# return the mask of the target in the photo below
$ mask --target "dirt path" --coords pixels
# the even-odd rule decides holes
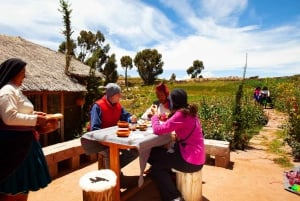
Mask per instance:
[[[231,152],[232,169],[217,168],[212,166],[205,166],[203,174],[203,195],[207,200],[216,201],[251,201],[255,200],[260,201],[281,201],[286,200],[293,201],[300,200],[299,196],[283,189],[283,173],[285,169],[274,163],[273,159],[279,156],[267,152],[267,147],[264,145],[266,141],[270,141],[276,137],[276,132],[281,129],[279,127],[285,122],[285,116],[281,113],[271,110],[266,110],[269,117],[269,122],[261,131],[261,132],[250,141],[250,145],[248,149],[244,151],[239,151]]]
[[[202,187],[203,201],[291,201],[300,201],[300,196],[299,196],[283,189],[283,173],[286,169],[281,167],[272,161],[279,156],[268,153],[265,144],[266,141],[270,141],[276,137],[275,133],[283,123],[285,119],[284,115],[273,110],[266,110],[269,116],[269,123],[261,130],[260,134],[256,136],[250,141],[250,145],[248,149],[244,151],[237,151],[231,152],[231,167],[227,169],[209,165],[205,165],[203,169],[203,183]],[[82,192],[78,185],[79,178],[87,172],[97,169],[97,165],[93,164],[89,166],[62,177],[55,180],[46,188],[36,192],[29,193],[29,201],[78,201],[82,200]],[[159,201],[160,199],[157,190],[153,184],[149,185],[128,201]],[[123,169],[124,175],[136,175],[139,169],[137,160]],[[300,165],[300,163],[295,163],[295,165]]]

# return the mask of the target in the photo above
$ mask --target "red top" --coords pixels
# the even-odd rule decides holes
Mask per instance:
[[[113,126],[115,126],[120,119],[122,107],[120,103],[113,104],[113,105],[107,100],[105,96],[103,96],[103,97],[95,102],[99,107],[101,110],[101,119],[102,121],[101,128],[105,128]]]

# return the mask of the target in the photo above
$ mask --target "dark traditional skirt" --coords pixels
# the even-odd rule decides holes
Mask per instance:
[[[32,131],[12,131],[10,130],[6,131],[0,130],[0,193],[10,194],[25,193],[31,191],[35,191],[41,188],[45,187],[51,182],[51,178],[48,169],[46,161],[41,147],[38,141],[36,141],[33,135]]]

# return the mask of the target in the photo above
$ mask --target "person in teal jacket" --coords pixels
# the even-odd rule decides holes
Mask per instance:
[[[157,186],[160,192],[161,197],[163,201],[182,201],[184,200],[175,185],[170,174],[171,169],[175,169],[180,171],[189,173],[201,170],[205,161],[205,153],[204,138],[200,120],[198,116],[198,109],[196,105],[188,104],[187,99],[187,93],[182,89],[173,89],[170,95],[171,103],[171,113],[166,122],[161,123],[158,115],[154,115],[151,119],[152,123],[153,132],[158,135],[164,135],[175,131],[176,137],[176,142],[174,148],[171,150],[164,147],[156,147],[152,149],[148,161],[151,166],[149,173],[151,178]]]

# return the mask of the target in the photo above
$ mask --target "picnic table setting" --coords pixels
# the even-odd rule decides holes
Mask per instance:
[[[119,156],[119,149],[137,149],[139,153],[139,163],[140,169],[138,182],[137,186],[140,187],[144,184],[144,171],[146,167],[147,163],[152,147],[165,145],[171,142],[171,134],[162,135],[158,135],[154,134],[151,125],[150,121],[140,119],[136,123],[120,122],[115,126],[110,127],[98,130],[88,132],[81,136],[81,143],[84,150],[86,154],[92,154],[100,152],[106,150],[109,146],[110,158],[110,167],[117,175],[120,173]],[[120,189],[120,180],[118,177],[117,182],[116,189]],[[115,200],[120,200],[120,195],[116,194]]]

